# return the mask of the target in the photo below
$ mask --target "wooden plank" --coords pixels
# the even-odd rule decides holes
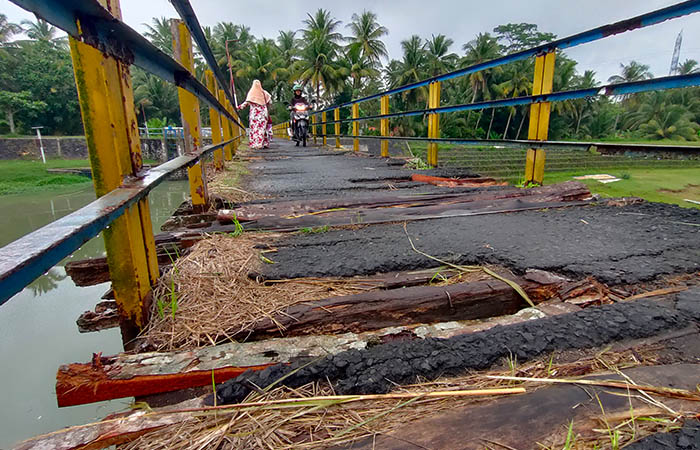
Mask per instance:
[[[111,280],[107,258],[102,257],[90,258],[78,261],[71,261],[65,265],[66,272],[77,286],[90,286],[110,281]],[[181,256],[185,252],[173,252],[169,255],[164,252],[159,252],[157,256],[159,267],[163,267],[172,263],[172,259],[177,259],[178,255]]]
[[[270,364],[285,363],[299,357],[315,357],[335,354],[346,350],[366,348],[369,343],[422,338],[446,338],[461,334],[478,332],[500,325],[508,325],[538,318],[562,314],[578,310],[576,306],[564,303],[547,301],[540,304],[528,314],[517,314],[493,317],[475,324],[470,322],[460,323],[450,322],[449,326],[439,323],[431,324],[415,323],[405,326],[386,328],[360,333],[345,332],[341,334],[311,335],[276,338],[244,343],[231,342],[194,350],[132,354],[121,354],[105,357],[95,354],[92,362],[63,365],[57,372],[56,394],[59,406],[67,406],[125,397],[149,395],[177,390],[183,387],[210,386],[212,369],[218,382],[236,375],[244,368],[263,368]]]
[[[364,207],[384,207],[405,204],[416,204],[425,205],[443,202],[459,202],[466,203],[476,201],[545,196],[570,200],[576,200],[590,197],[590,192],[586,186],[579,182],[566,182],[559,184],[539,187],[531,189],[521,189],[513,187],[504,187],[499,189],[422,195],[380,195],[352,198],[328,198],[247,204],[233,210],[219,210],[218,220],[222,221],[231,220],[234,213],[239,221],[249,221],[272,216],[295,216],[341,208]]]
[[[269,318],[262,319],[249,330],[250,338],[258,339],[279,334],[279,326],[283,327],[286,336],[344,331],[361,332],[402,325],[479,319],[512,314],[528,305],[507,283],[494,279],[469,283],[462,283],[445,286],[418,286],[389,290],[377,290],[359,294],[335,297],[293,305]],[[545,284],[540,282],[504,274],[521,286],[536,304],[559,296],[560,292],[566,291],[573,282],[558,277]]]
[[[577,442],[583,438],[601,437],[591,429],[601,428],[602,408],[612,428],[622,421],[644,416],[669,413],[661,407],[651,408],[651,404],[624,389],[589,386],[584,389],[576,385],[559,385],[541,388],[513,398],[503,398],[471,405],[413,421],[386,433],[355,442],[352,448],[367,450],[377,448],[388,450],[439,449],[483,449],[487,443],[493,448],[538,448],[539,443],[550,445],[549,439],[555,436],[563,440],[572,421]],[[686,389],[693,392],[700,379],[700,364],[681,364],[675,365],[638,367],[621,371],[638,384]],[[676,410],[696,410],[696,403],[691,401],[665,398],[662,404]],[[608,373],[601,375],[590,376],[583,379],[605,379],[624,380],[618,373]],[[338,446],[332,449],[347,448]]]

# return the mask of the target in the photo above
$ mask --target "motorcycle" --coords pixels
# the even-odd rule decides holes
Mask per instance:
[[[290,107],[292,118],[292,137],[296,142],[296,146],[299,146],[301,141],[306,148],[309,130],[309,113],[310,105],[302,103],[296,103],[295,105]]]

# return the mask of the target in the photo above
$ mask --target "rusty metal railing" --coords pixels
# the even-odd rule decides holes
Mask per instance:
[[[244,128],[232,104],[232,97],[211,52],[189,2],[184,0],[174,2],[184,20],[172,20],[174,56],[167,55],[121,21],[119,0],[11,0],[16,4],[68,33],[77,88],[96,192],[98,199],[85,207],[21,238],[0,249],[0,305],[90,239],[103,231],[112,285],[120,314],[123,336],[126,341],[146,324],[152,287],[159,274],[147,195],[169,175],[183,168],[187,168],[193,208],[202,210],[208,207],[206,176],[202,158],[214,152],[215,167],[222,168],[224,158],[231,159],[244,134]],[[135,113],[129,68],[133,64],[177,86],[179,95],[186,154],[149,170],[143,170],[138,128]],[[211,67],[206,74],[206,86],[194,76],[192,33]],[[209,105],[213,145],[203,146],[199,110],[201,100]]]
[[[358,150],[359,128],[357,124],[362,121],[381,120],[381,137],[362,136],[371,139],[381,139],[381,156],[388,156],[389,122],[391,118],[428,115],[428,136],[414,139],[428,142],[427,163],[433,166],[438,165],[438,142],[457,143],[461,141],[486,145],[503,142],[486,139],[444,139],[440,137],[439,119],[441,114],[460,111],[480,111],[486,109],[530,105],[530,123],[528,134],[530,145],[526,160],[525,182],[542,183],[544,175],[545,152],[543,143],[548,143],[549,118],[552,102],[605,95],[609,96],[700,85],[700,74],[694,74],[659,78],[637,82],[616,84],[595,88],[552,93],[555,56],[557,51],[588,43],[633,30],[651,26],[700,11],[700,0],[689,0],[611,24],[605,25],[534,47],[423,80],[390,89],[368,96],[312,112],[312,127],[314,139],[321,137],[325,146],[328,137],[335,137],[336,147],[340,147],[340,137],[353,138],[353,149]],[[455,105],[441,106],[441,82],[527,59],[535,56],[535,71],[531,96]],[[389,113],[389,96],[426,86],[429,88],[427,109]],[[360,117],[358,109],[359,103],[381,99],[380,114]],[[340,135],[340,123],[353,123],[352,135]],[[340,108],[352,108],[351,117],[344,119],[339,118]],[[335,129],[333,134],[327,132],[328,124],[333,124]],[[326,120],[326,115],[332,111],[334,120]],[[316,133],[316,127],[320,127],[322,133]],[[393,137],[402,140],[407,138]]]

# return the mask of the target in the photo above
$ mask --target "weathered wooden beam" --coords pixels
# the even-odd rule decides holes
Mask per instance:
[[[86,311],[80,315],[76,322],[79,332],[83,333],[99,331],[119,326],[119,315],[117,305],[114,300],[106,300],[98,303],[93,311]]]
[[[420,286],[389,290],[377,290],[359,294],[335,297],[293,305],[269,318],[262,319],[249,330],[250,339],[278,335],[280,326],[284,327],[284,334],[288,336],[343,331],[361,332],[402,325],[479,319],[515,313],[527,305],[515,290],[504,282],[494,279],[468,283],[462,283],[445,286]],[[521,286],[532,300],[537,303],[558,297],[562,291],[568,291],[574,282],[551,275],[548,280],[543,276],[537,281],[531,279],[506,275]]]
[[[545,196],[549,198],[561,198],[567,200],[579,200],[591,196],[587,186],[579,182],[567,182],[559,184],[539,187],[531,189],[522,189],[514,187],[505,187],[489,190],[472,190],[465,192],[449,192],[436,194],[418,195],[378,195],[363,197],[310,199],[260,203],[251,203],[242,205],[232,210],[220,210],[218,216],[219,221],[232,220],[234,213],[238,221],[250,221],[273,216],[282,217],[297,216],[341,208],[378,208],[402,205],[426,205],[445,203],[464,203],[511,198],[516,198]]]
[[[496,179],[488,177],[458,178],[450,178],[422,175],[424,174],[411,174],[411,180],[415,182],[421,182],[431,184],[437,186],[441,186],[454,187],[458,186],[469,187],[496,186],[505,186],[507,183],[497,181]]]
[[[57,373],[56,391],[58,406],[69,406],[125,397],[149,395],[173,391],[184,388],[211,385],[212,370],[217,383],[236,376],[246,369],[261,369],[271,364],[286,363],[300,357],[317,357],[335,354],[346,350],[366,348],[370,344],[409,339],[430,338],[446,338],[460,334],[478,332],[499,325],[507,325],[548,316],[568,313],[580,309],[574,304],[544,302],[529,314],[516,314],[491,318],[476,324],[451,322],[449,327],[438,323],[430,325],[417,323],[401,327],[394,327],[361,333],[345,333],[333,335],[317,335],[277,338],[242,343],[232,342],[195,350],[133,354],[122,354],[106,357],[94,355],[91,363],[77,363],[61,366]]]
[[[107,259],[108,258],[102,257],[90,258],[78,261],[71,261],[65,265],[66,274],[71,277],[72,281],[79,287],[90,286],[110,281],[111,279]],[[158,252],[157,257],[159,267],[167,266],[182,253],[173,253],[169,254],[166,252]]]

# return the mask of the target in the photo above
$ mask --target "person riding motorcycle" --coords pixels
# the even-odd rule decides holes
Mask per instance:
[[[310,108],[310,104],[302,94],[302,86],[299,84],[295,84],[293,87],[293,91],[294,95],[288,105],[288,110],[294,111],[296,105],[300,104],[304,105],[308,108]],[[291,137],[296,141],[298,141],[297,137],[294,132],[295,128],[295,124],[294,113],[292,113],[290,119],[290,125]]]

